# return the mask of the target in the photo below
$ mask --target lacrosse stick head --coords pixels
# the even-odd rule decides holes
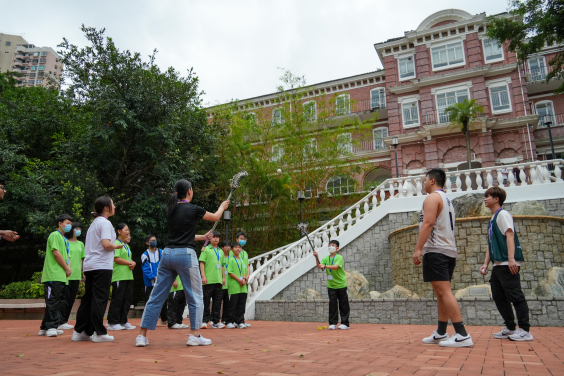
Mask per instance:
[[[297,226],[297,228],[301,233],[306,234],[307,234],[308,223],[306,222],[300,222]]]
[[[245,171],[243,170],[241,171],[233,176],[233,177],[230,181],[230,185],[232,189],[236,189],[239,188],[240,184],[240,182],[244,177],[248,176],[248,173]]]

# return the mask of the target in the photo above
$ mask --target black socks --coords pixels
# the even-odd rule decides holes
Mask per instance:
[[[447,322],[438,321],[438,326],[437,333],[442,336],[446,334],[448,324],[448,320]]]
[[[463,322],[459,322],[457,323],[453,323],[453,327],[454,327],[456,333],[460,334],[460,335],[465,337],[469,335],[468,334],[465,329]]]

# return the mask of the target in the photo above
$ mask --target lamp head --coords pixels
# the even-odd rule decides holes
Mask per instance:
[[[229,210],[225,210],[223,213],[223,219],[226,221],[230,221],[231,219],[231,212]]]
[[[297,192],[297,196],[298,200],[303,201],[305,199],[305,195],[304,191],[300,190]]]
[[[543,120],[544,124],[547,124],[545,125],[550,126],[552,123],[552,115],[548,114],[547,114],[543,116]]]
[[[399,143],[398,137],[393,137],[392,140],[392,144],[395,148],[396,147],[400,144]]]

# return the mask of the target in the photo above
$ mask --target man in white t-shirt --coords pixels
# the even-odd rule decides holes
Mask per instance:
[[[529,330],[529,311],[527,302],[521,288],[519,272],[521,264],[524,260],[522,250],[517,236],[515,232],[513,219],[510,213],[501,207],[506,198],[506,191],[499,187],[491,187],[485,193],[485,204],[494,214],[488,226],[488,250],[486,254],[484,264],[480,269],[481,275],[486,275],[490,260],[493,264],[490,282],[493,298],[498,310],[505,322],[505,326],[501,331],[492,335],[496,338],[501,339],[510,339],[516,341],[532,341],[533,337]],[[513,312],[515,306],[519,328],[517,331]]]

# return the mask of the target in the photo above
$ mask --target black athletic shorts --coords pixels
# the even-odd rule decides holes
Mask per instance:
[[[425,253],[422,260],[423,266],[423,278],[424,282],[441,281],[451,281],[456,263],[456,258],[450,257],[440,253]]]

